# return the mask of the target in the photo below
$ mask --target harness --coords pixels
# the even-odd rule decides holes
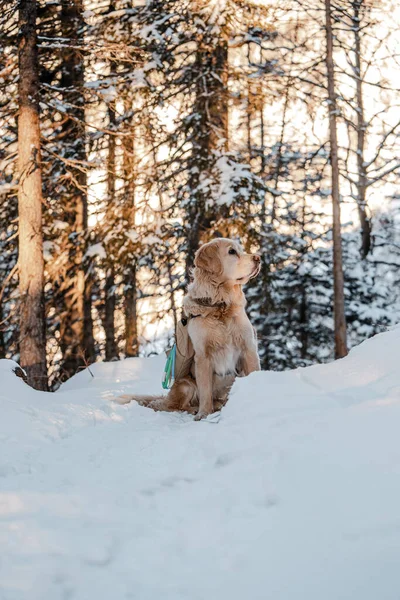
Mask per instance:
[[[162,385],[163,389],[170,389],[176,379],[180,379],[189,375],[194,358],[194,350],[193,345],[188,333],[188,324],[190,320],[203,316],[201,313],[195,314],[191,312],[187,315],[183,314],[181,320],[177,323],[177,327],[175,333],[175,342],[173,346],[167,353],[167,358],[162,381]],[[225,302],[212,303],[211,298],[197,298],[193,299],[193,303],[203,308],[226,309],[227,305]]]
[[[193,299],[194,303],[201,307],[210,308],[220,308],[225,309],[228,305],[223,301],[216,303],[212,303],[211,298],[205,297],[203,298],[197,298]],[[183,316],[181,319],[182,324],[185,326],[190,319],[196,318],[203,315],[199,314],[194,314],[190,313],[187,317]]]

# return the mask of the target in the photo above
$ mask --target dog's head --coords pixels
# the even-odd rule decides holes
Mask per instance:
[[[232,240],[228,239],[219,238],[203,245],[196,253],[194,262],[195,267],[209,274],[211,278],[220,283],[231,283],[237,285],[243,285],[258,274],[260,270],[260,256],[256,254],[246,254],[238,243]]]

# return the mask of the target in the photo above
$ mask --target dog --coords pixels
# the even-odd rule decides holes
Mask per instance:
[[[195,255],[193,277],[183,301],[183,310],[187,321],[188,333],[194,348],[194,358],[189,375],[175,381],[167,396],[137,396],[125,395],[114,400],[123,405],[135,399],[139,404],[161,411],[186,411],[196,415],[194,420],[201,420],[220,408],[225,404],[236,376],[245,376],[260,369],[256,334],[245,311],[246,301],[242,288],[249,280],[258,275],[261,265],[260,255],[254,254],[246,254],[238,243],[232,240],[219,238],[201,246]]]

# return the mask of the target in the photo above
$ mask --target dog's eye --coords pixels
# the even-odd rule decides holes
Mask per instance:
[[[228,254],[233,255],[237,255],[237,251],[233,248],[231,248],[230,250],[229,248]]]

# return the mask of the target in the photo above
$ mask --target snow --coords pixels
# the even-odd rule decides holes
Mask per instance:
[[[88,20],[96,16],[95,12],[89,9],[82,12],[82,18],[86,20]]]
[[[141,239],[140,238],[139,233],[138,235],[137,231],[132,229],[132,230],[127,231],[126,230],[125,235],[134,243]]]
[[[150,234],[142,238],[142,242],[143,244],[152,245],[159,243],[162,243],[162,240],[157,236],[153,234]]]
[[[225,155],[221,155],[216,162],[216,167],[219,173],[219,190],[217,196],[218,200],[218,204],[222,204],[231,205],[235,198],[235,186],[242,181],[249,181],[255,177],[251,172],[249,166],[235,162],[229,157]],[[249,194],[249,190],[242,187],[241,190],[241,194],[245,199]]]
[[[53,251],[55,247],[55,246],[54,242],[47,240],[43,242],[43,251],[44,259],[46,262],[51,260],[53,256]]]
[[[105,259],[107,255],[103,245],[100,243],[95,243],[88,247],[85,254],[85,258],[93,257],[97,257],[101,259]]]
[[[354,348],[348,357],[334,363],[286,372],[260,372],[238,381],[219,420],[197,423],[187,414],[156,413],[135,404],[120,406],[109,400],[116,395],[129,392],[160,393],[164,356],[94,365],[71,379],[52,395],[32,390],[11,372],[16,363],[0,360],[0,599],[5,600],[109,599],[176,600],[230,599],[275,600],[397,600],[399,596],[400,522],[400,373],[398,367],[400,332],[399,326]]]

